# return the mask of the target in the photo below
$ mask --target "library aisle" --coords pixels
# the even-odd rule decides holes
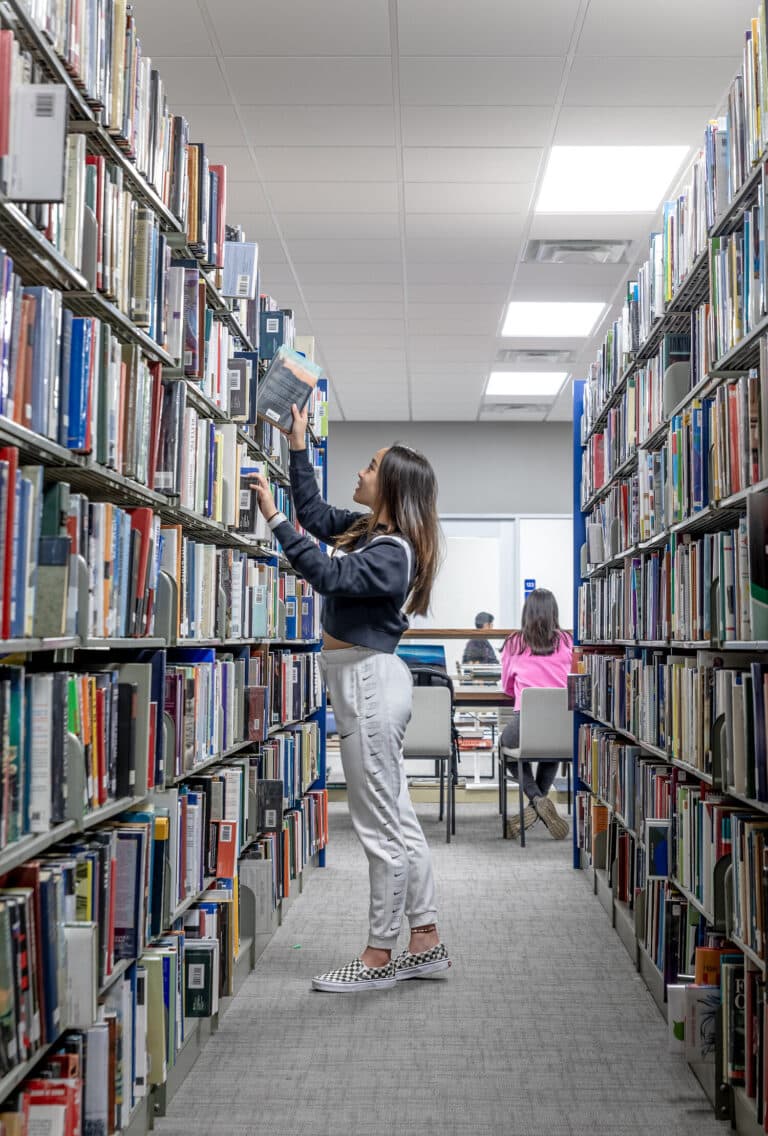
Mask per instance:
[[[158,1136],[202,1136],[216,1130],[234,1136],[314,1134],[454,1136],[723,1136],[729,1130],[718,1122],[685,1061],[667,1054],[666,1026],[581,874],[570,868],[570,843],[555,843],[538,827],[531,831],[528,849],[499,839],[499,824],[492,805],[463,806],[454,843],[445,845],[434,805],[418,807],[432,846],[442,907],[442,931],[455,963],[448,977],[402,983],[393,990],[338,997],[310,991],[310,976],[351,958],[361,946],[367,897],[367,869],[343,804],[333,804],[327,869],[314,873],[207,1046],[166,1117],[156,1122]]]

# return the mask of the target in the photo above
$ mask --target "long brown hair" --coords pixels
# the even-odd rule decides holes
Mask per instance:
[[[513,654],[521,654],[528,648],[532,655],[544,656],[554,654],[561,645],[568,642],[568,636],[560,629],[558,606],[554,594],[547,589],[539,588],[528,594],[525,600],[521,616],[521,629],[509,635],[502,648],[507,649]]]
[[[355,547],[362,538],[367,539],[374,535],[383,514],[388,516],[387,532],[399,533],[411,543],[415,560],[415,574],[405,610],[407,614],[427,614],[431,593],[441,556],[441,544],[437,508],[437,480],[431,464],[420,452],[400,443],[395,443],[384,454],[379,465],[378,478],[378,499],[372,512],[357,521],[336,540],[336,548],[347,549]]]

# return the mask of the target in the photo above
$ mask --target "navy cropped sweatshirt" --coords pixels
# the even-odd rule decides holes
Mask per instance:
[[[324,598],[321,622],[324,630],[338,640],[388,653],[393,653],[408,622],[402,610],[411,587],[414,571],[414,556],[410,543],[402,535],[381,531],[368,538],[363,537],[355,548],[345,551],[336,549],[330,557],[306,537],[298,533],[282,513],[278,513],[269,523],[290,563]],[[330,543],[365,514],[329,506],[322,498],[306,450],[297,450],[290,454],[290,477],[293,500],[298,521],[307,531],[325,543]]]

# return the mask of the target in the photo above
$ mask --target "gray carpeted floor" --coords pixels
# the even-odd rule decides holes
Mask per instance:
[[[310,976],[350,960],[365,944],[368,871],[343,805],[334,805],[327,870],[315,872],[206,1048],[166,1118],[155,1125],[161,1136],[203,1136],[217,1130],[229,1136],[390,1136],[670,1136],[723,1136],[728,1127],[716,1122],[697,1082],[682,1061],[666,1053],[666,1026],[584,878],[570,868],[570,841],[555,843],[540,824],[532,830],[527,850],[501,839],[493,805],[461,806],[456,841],[447,847],[433,805],[419,809],[432,845],[442,910],[441,929],[455,964],[447,977],[405,982],[392,990],[345,996],[311,992]]]

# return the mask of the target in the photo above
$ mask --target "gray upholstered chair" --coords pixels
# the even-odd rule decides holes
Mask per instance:
[[[406,731],[403,746],[403,759],[432,760],[439,767],[440,783],[440,820],[443,815],[444,787],[447,777],[447,790],[445,794],[446,842],[450,843],[451,836],[455,831],[455,787],[458,757],[453,724],[451,691],[448,686],[414,686],[412,715]]]
[[[568,799],[570,812],[571,786],[570,774],[573,755],[573,729],[572,716],[567,706],[567,690],[563,688],[526,688],[521,693],[519,746],[515,749],[502,746],[499,738],[499,773],[502,813],[503,834],[506,839],[508,782],[514,780],[518,782],[520,819],[520,845],[525,846],[524,812],[525,806],[521,769],[519,765],[515,776],[510,768],[510,763],[549,761],[568,764]]]

